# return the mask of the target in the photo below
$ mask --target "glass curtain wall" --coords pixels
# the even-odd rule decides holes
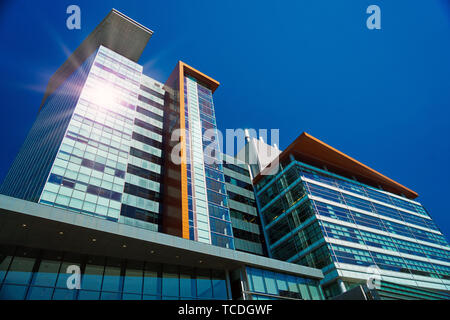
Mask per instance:
[[[95,256],[90,256],[60,252],[16,247],[2,247],[0,253],[0,300],[36,300],[153,300],[168,299],[172,300],[185,299],[228,299],[226,276],[224,271],[198,268],[190,268],[182,266]],[[81,290],[68,290],[67,281],[72,274],[67,273],[67,268],[72,265],[81,266]]]
[[[290,299],[315,300],[321,300],[324,298],[318,280],[283,274],[266,270],[247,267],[246,270],[251,298],[255,300],[267,300]]]
[[[187,167],[188,193],[189,230],[191,239],[204,242],[223,247],[234,249],[233,235],[224,176],[218,146],[211,149],[212,142],[217,140],[217,129],[211,90],[202,85],[193,77],[185,76],[184,81],[185,99],[186,129],[188,133],[186,140],[187,153],[189,157]],[[210,134],[208,139],[204,139],[204,134],[208,129]]]

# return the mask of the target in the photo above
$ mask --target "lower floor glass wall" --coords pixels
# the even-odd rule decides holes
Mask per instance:
[[[148,300],[169,299],[173,300],[182,299],[228,299],[226,275],[224,271],[180,266],[149,262],[127,260],[96,256],[81,255],[69,253],[18,247],[2,246],[0,250],[0,300],[10,299],[17,300],[51,300]],[[81,276],[80,289],[68,289],[68,280],[72,275],[68,270],[69,266],[80,266]]]
[[[256,269],[257,268],[247,267],[246,270],[248,281],[249,291],[248,296],[255,300],[301,299],[306,300],[323,300],[323,295],[318,280],[283,274],[266,270]]]

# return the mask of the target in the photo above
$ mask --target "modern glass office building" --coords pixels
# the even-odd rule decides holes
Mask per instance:
[[[211,141],[205,140],[204,135],[207,129],[212,133],[211,140],[217,139],[215,114],[211,88],[193,76],[185,74],[184,79],[185,117],[186,139],[188,204],[189,226],[189,239],[201,241],[228,248],[234,248],[234,243],[230,217],[228,209],[228,196],[226,191],[222,165],[219,156],[219,151],[216,147],[207,155],[204,151]]]
[[[100,45],[100,47],[75,74],[83,74],[83,81],[74,81],[71,76],[47,99],[40,112],[35,126],[45,129],[50,122],[56,122],[53,108],[64,107],[63,114],[68,120],[60,132],[44,132],[44,139],[54,146],[55,155],[46,154],[40,160],[47,170],[40,170],[38,174],[31,178],[30,188],[24,190],[21,185],[29,167],[24,165],[24,161],[33,161],[34,144],[23,148],[2,186],[2,192],[9,195],[63,208],[77,212],[96,215],[116,221],[121,220],[131,222],[130,218],[140,221],[133,222],[157,231],[160,212],[160,186],[162,170],[162,139],[164,92],[161,84],[150,78],[143,75],[141,66]],[[70,101],[65,105],[60,102],[67,94],[69,88],[79,92],[77,100]],[[35,132],[31,131],[27,140],[36,139]],[[47,134],[55,135],[47,138]]]
[[[282,152],[246,134],[247,144],[235,157],[224,155],[219,148],[213,95],[220,83],[180,60],[164,84],[147,76],[138,61],[153,32],[120,12],[113,9],[50,79],[35,122],[0,189],[0,299],[133,299],[315,299],[342,296],[374,277],[382,284],[376,296],[404,298],[446,298],[450,289],[450,246],[428,213],[416,199],[418,194],[305,133]],[[74,265],[81,273],[80,289],[72,289],[67,283]],[[253,159],[256,152],[256,163],[247,163],[236,159]],[[279,163],[278,172],[271,161]]]
[[[180,61],[166,83],[168,95],[167,137],[165,147],[167,151],[165,183],[167,204],[164,215],[167,221],[165,229],[168,233],[181,236],[185,238],[219,246],[234,249],[234,242],[224,178],[221,154],[218,145],[214,143],[218,138],[214,106],[212,95],[219,85],[217,81],[186,64]],[[179,197],[173,197],[174,191]]]
[[[223,168],[220,150],[212,142],[217,140],[217,127],[212,95],[219,85],[217,81],[180,61],[169,78],[164,84],[145,75],[138,60],[153,32],[120,12],[113,9],[51,78],[36,120],[0,189],[0,299],[263,299],[322,299],[320,280],[324,277],[321,270],[265,257],[250,180],[245,165]],[[70,266],[77,266],[81,273],[80,289],[71,289],[67,284]]]
[[[262,223],[267,239],[270,257],[290,262],[322,269],[324,273],[322,286],[327,297],[333,297],[372,278],[404,286],[445,291],[450,291],[450,245],[423,206],[415,200],[416,193],[307,134],[303,134],[280,155],[280,168],[276,175],[259,174],[254,180]]]

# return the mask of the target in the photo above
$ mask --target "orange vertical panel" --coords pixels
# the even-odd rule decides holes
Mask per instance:
[[[187,170],[187,165],[186,167],[187,159],[186,151],[185,122],[184,81],[184,65],[180,60],[179,65],[179,90],[180,112],[180,129],[182,133],[180,138],[181,148],[181,157],[182,161],[181,166],[181,193],[182,223],[182,237],[189,240],[189,218],[188,209]]]

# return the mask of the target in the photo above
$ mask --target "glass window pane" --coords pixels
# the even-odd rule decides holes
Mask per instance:
[[[78,300],[98,300],[99,298],[100,292],[95,291],[91,291],[81,290],[79,291]]]
[[[252,285],[252,290],[256,292],[260,292],[265,293],[264,281],[263,278],[262,271],[257,269],[249,268],[248,269]]]
[[[156,264],[146,263],[145,269],[144,272],[144,285],[143,292],[144,294],[153,295],[160,295],[161,293],[161,280],[160,265]]]
[[[52,288],[41,287],[37,287],[31,286],[28,292],[27,299],[28,300],[50,300],[54,289]]]
[[[299,293],[299,289],[296,282],[296,278],[292,276],[287,276],[287,280],[288,286],[289,291],[297,293]]]
[[[278,294],[278,292],[275,280],[275,276],[273,272],[268,271],[264,271],[264,277],[266,288],[268,294]]]
[[[128,261],[126,270],[125,274],[124,285],[124,292],[141,294],[142,293],[143,281],[143,264],[141,263]]]
[[[108,265],[106,266],[103,281],[102,291],[107,291],[114,292],[121,291],[122,289],[121,264],[119,261],[108,259]]]
[[[276,279],[278,290],[283,291],[288,291],[288,289],[286,281],[286,276],[283,274],[277,273],[276,278],[277,276],[277,281]]]
[[[0,257],[0,283],[2,282],[6,274],[8,268],[12,259],[12,256],[7,256],[3,255],[1,256]]]
[[[96,260],[92,259],[87,262],[82,279],[82,284],[81,282],[82,289],[96,290],[100,291],[101,287],[104,269],[104,266],[101,259]]]
[[[198,269],[197,272],[197,296],[200,298],[211,298],[212,296],[212,284],[209,270],[202,269]]]
[[[101,300],[121,300],[121,293],[117,292],[113,293],[114,292],[102,292],[101,295]]]
[[[180,296],[186,298],[195,298],[196,296],[196,282],[194,274],[194,270],[191,268],[181,268],[180,275]]]
[[[316,300],[322,299],[321,291],[320,290],[318,286],[318,284],[310,284],[308,285],[311,295],[311,299]]]
[[[52,300],[75,300],[75,295],[77,291],[78,290],[60,289],[55,289]]]
[[[125,294],[124,292],[122,299],[125,300],[141,300],[142,298],[142,296],[138,294]]]
[[[311,299],[309,291],[306,284],[306,281],[302,280],[304,281],[298,281],[298,285],[300,289],[300,294],[301,292],[302,299],[309,300]]]
[[[212,274],[213,290],[214,298],[223,300],[228,299],[227,287],[225,273],[222,271],[213,271]]]
[[[178,271],[176,266],[165,265],[163,266],[162,283],[162,292],[163,296],[174,296],[178,297],[179,295],[179,284]]]
[[[32,274],[32,270],[36,259],[31,258],[21,257],[15,256],[5,279],[5,283],[18,284],[28,284],[30,280]]]
[[[0,292],[0,300],[24,300],[27,287],[27,286],[12,285],[4,284],[1,289]]]
[[[60,261],[50,260],[42,260],[39,266],[38,272],[35,273],[33,281],[33,285],[44,286],[54,287],[57,277],[60,265]]]

